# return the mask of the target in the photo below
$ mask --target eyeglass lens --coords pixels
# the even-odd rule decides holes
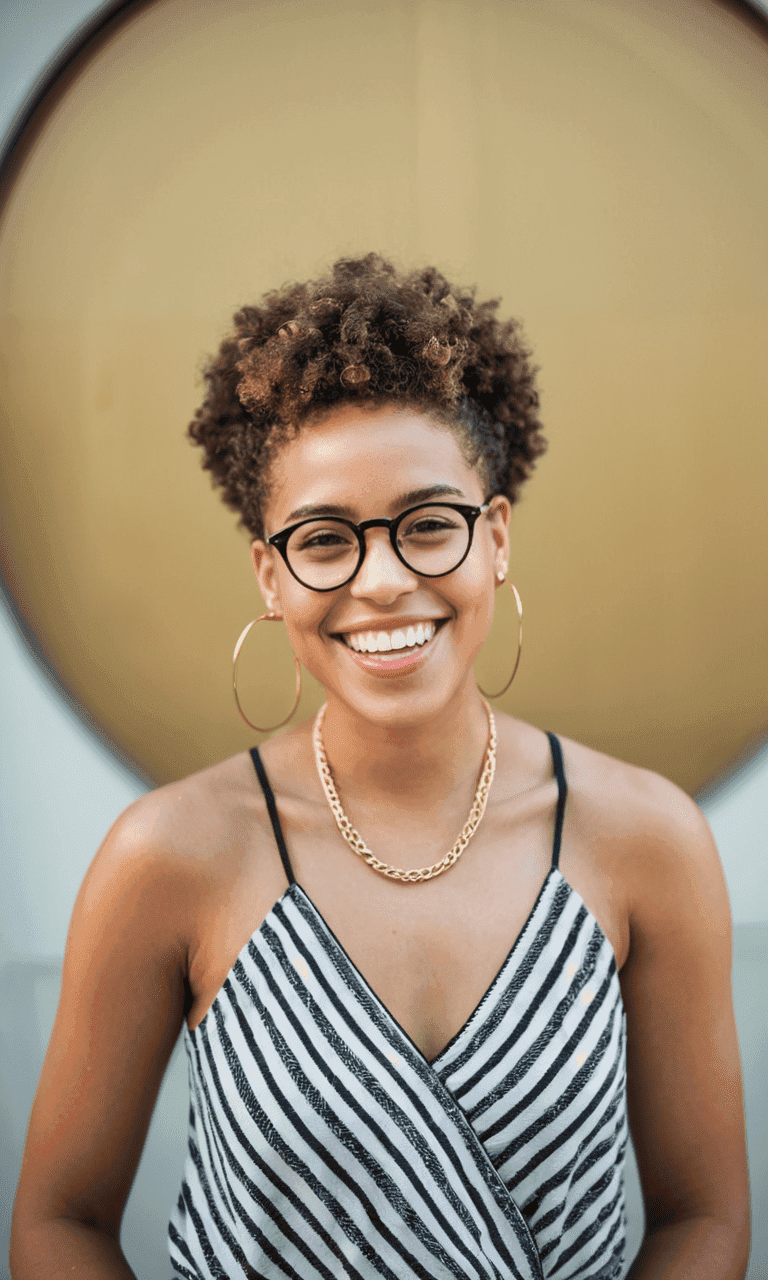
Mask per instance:
[[[304,523],[292,533],[287,543],[286,552],[291,569],[302,583],[310,587],[328,589],[342,585],[355,571],[359,557],[359,543],[353,530],[337,519],[323,517]],[[466,553],[470,536],[469,526],[464,516],[450,507],[430,506],[414,510],[400,522],[397,532],[397,545],[403,560],[414,572],[430,576],[446,574],[458,565]]]

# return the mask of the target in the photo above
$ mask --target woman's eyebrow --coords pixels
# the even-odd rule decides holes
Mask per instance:
[[[391,505],[396,509],[401,509],[439,497],[453,496],[466,500],[466,496],[460,489],[448,484],[440,483],[409,491],[398,496]],[[307,504],[296,509],[288,515],[287,521],[293,521],[314,516],[334,516],[354,520],[355,509],[350,506],[330,503],[321,503],[317,504]]]

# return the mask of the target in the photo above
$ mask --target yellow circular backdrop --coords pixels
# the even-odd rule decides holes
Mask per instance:
[[[231,649],[246,622],[264,609],[253,582],[247,538],[214,493],[184,430],[202,393],[200,370],[241,304],[286,281],[312,276],[340,255],[379,250],[408,266],[431,262],[522,318],[538,360],[549,448],[513,517],[511,574],[522,595],[527,625],[521,669],[501,705],[518,716],[666,774],[694,792],[756,744],[768,724],[767,662],[768,288],[768,43],[746,11],[698,0],[327,0],[160,0],[126,7],[49,87],[5,163],[8,190],[0,227],[2,577],[22,628],[58,682],[109,742],[153,781],[181,776],[253,743],[231,698]],[[292,702],[293,667],[284,632],[262,627],[243,653],[243,701],[259,724],[280,721]],[[487,688],[503,685],[515,657],[514,605],[505,597],[477,673]],[[300,714],[318,707],[322,691],[307,679]]]

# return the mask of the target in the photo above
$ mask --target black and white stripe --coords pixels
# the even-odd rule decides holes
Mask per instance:
[[[303,889],[293,880],[244,948],[207,1014],[194,1031],[184,1030],[190,1085],[189,1142],[181,1192],[169,1225],[169,1249],[175,1280],[289,1277],[293,1280],[492,1280],[614,1280],[622,1271],[625,1240],[623,1166],[627,1137],[625,1086],[625,1021],[613,952],[593,916],[553,864],[522,933],[474,1013],[430,1064],[374,993]]]
[[[623,1169],[628,1135],[626,1108],[626,1034],[624,1013],[613,951],[596,921],[556,867],[552,869],[524,930],[500,975],[471,1019],[435,1064],[444,1082],[459,1103],[526,1218],[535,1237],[545,1275],[564,1278],[610,1276],[620,1273],[625,1244]]]

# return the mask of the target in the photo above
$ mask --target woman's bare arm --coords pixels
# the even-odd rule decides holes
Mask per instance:
[[[119,1245],[120,1225],[163,1075],[181,1027],[184,1005],[187,929],[193,891],[184,856],[163,838],[168,788],[137,800],[115,823],[92,862],[76,900],[67,941],[59,1006],[31,1114],[13,1217],[10,1260],[13,1280],[53,1280],[57,1277],[125,1280],[133,1275]]]
[[[642,1246],[626,1280],[744,1280],[749,1254],[749,1197],[741,1071],[731,992],[731,921],[726,887],[718,854],[706,819],[690,797],[666,780],[647,773],[648,799],[639,835],[630,854],[631,946],[621,977],[628,1022],[628,1097],[630,1122],[645,1204],[646,1232]]]

